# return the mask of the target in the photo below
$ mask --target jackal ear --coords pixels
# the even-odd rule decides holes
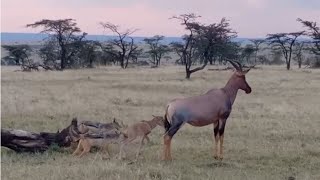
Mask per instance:
[[[116,118],[114,118],[113,121],[113,123],[116,123]]]
[[[124,125],[123,121],[120,121],[120,123],[121,127],[125,127],[125,123]]]
[[[78,122],[77,117],[74,117],[71,122],[72,125],[77,125]]]

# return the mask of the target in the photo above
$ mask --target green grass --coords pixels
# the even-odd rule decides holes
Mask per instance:
[[[68,149],[63,149],[58,152],[51,150],[42,154],[17,154],[5,148],[1,148],[1,161],[2,179],[133,179],[287,179],[291,177],[298,179],[320,179],[320,80],[320,70],[297,70],[287,71],[282,67],[272,67],[263,67],[263,70],[253,70],[248,73],[247,80],[254,91],[249,95],[239,92],[230,117],[227,123],[225,134],[225,154],[222,162],[213,159],[212,126],[208,126],[199,128],[186,125],[177,133],[173,140],[172,149],[173,162],[161,162],[160,157],[162,150],[162,129],[156,128],[150,136],[152,142],[145,146],[143,153],[138,162],[130,163],[134,156],[137,145],[132,145],[128,160],[120,161],[115,158],[119,149],[117,145],[112,145],[112,159],[106,159],[103,151],[94,151],[81,159],[71,156],[72,150]],[[218,88],[223,86],[231,75],[231,71],[216,72],[204,70],[193,75],[191,80],[184,80],[183,67],[164,67],[157,69],[139,68],[123,70],[116,67],[102,68],[83,70],[69,70],[61,72],[33,72],[29,73],[15,72],[10,67],[2,67],[2,99],[1,104],[2,128],[13,128],[36,132],[43,131],[54,132],[67,126],[74,116],[107,122],[115,117],[129,124],[145,119],[151,119],[153,115],[164,115],[166,103],[177,97],[186,97],[203,93],[212,88]]]

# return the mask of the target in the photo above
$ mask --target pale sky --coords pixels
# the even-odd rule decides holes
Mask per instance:
[[[1,0],[1,32],[40,32],[36,29],[26,28],[25,25],[43,19],[50,19],[71,18],[76,19],[79,27],[84,31],[90,34],[110,34],[110,32],[106,32],[99,26],[98,22],[110,22],[120,25],[122,29],[131,28],[136,28],[140,29],[133,36],[152,36],[157,34],[168,36],[180,36],[184,33],[183,28],[178,21],[167,19],[175,15],[192,12],[202,16],[199,21],[203,23],[211,23],[218,22],[223,16],[230,20],[231,27],[238,32],[239,37],[265,37],[267,33],[290,32],[303,30],[301,24],[295,20],[298,18],[320,22],[320,0]]]

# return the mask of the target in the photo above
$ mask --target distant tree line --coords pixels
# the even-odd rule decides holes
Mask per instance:
[[[157,35],[143,39],[144,45],[138,44],[132,36],[138,29],[126,29],[124,30],[117,25],[109,22],[100,22],[100,26],[106,31],[113,34],[115,38],[105,42],[89,40],[86,38],[87,33],[81,31],[74,19],[64,19],[54,20],[44,19],[31,24],[27,24],[26,27],[31,28],[39,28],[40,32],[49,35],[42,42],[41,47],[36,50],[25,44],[19,45],[1,45],[8,53],[1,61],[3,65],[19,65],[25,71],[37,70],[41,67],[47,70],[60,70],[78,68],[92,68],[98,65],[117,65],[125,69],[131,64],[151,65],[153,67],[159,67],[163,59],[173,59],[176,64],[184,66],[186,74],[186,78],[190,78],[191,74],[203,69],[208,65],[223,64],[228,60],[235,60],[247,65],[264,64],[285,64],[287,69],[291,69],[292,61],[295,61],[300,69],[304,65],[312,67],[320,67],[320,29],[316,22],[297,19],[302,25],[305,31],[284,33],[268,34],[265,39],[251,39],[250,42],[243,43],[233,41],[237,36],[236,31],[231,28],[228,19],[222,18],[219,22],[210,24],[203,24],[198,20],[202,17],[193,13],[189,13],[171,17],[170,20],[177,20],[186,31],[181,41],[168,44],[162,43],[165,37],[161,35]],[[36,62],[31,58],[31,54],[37,54],[41,59],[41,61]],[[299,37],[309,37],[303,39]],[[148,59],[143,61],[140,59]]]

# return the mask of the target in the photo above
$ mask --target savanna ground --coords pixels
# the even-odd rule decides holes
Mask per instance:
[[[76,179],[225,179],[320,179],[320,70],[294,70],[288,71],[283,67],[265,67],[261,70],[253,70],[248,73],[247,80],[254,91],[248,96],[240,90],[227,124],[225,134],[225,156],[222,162],[213,159],[212,126],[197,128],[186,124],[174,137],[172,147],[173,162],[161,162],[160,157],[162,150],[162,135],[164,130],[158,127],[151,133],[151,143],[145,146],[143,154],[137,162],[132,164],[128,163],[133,158],[133,153],[129,154],[129,160],[120,161],[115,158],[118,151],[118,145],[112,145],[112,159],[104,159],[105,154],[100,151],[95,151],[81,159],[71,156],[71,151],[62,149],[58,151],[50,150],[42,154],[17,154],[2,147],[1,160],[2,179]],[[1,122],[3,128],[12,128],[38,132],[43,131],[54,131],[66,127],[74,116],[107,122],[115,117],[128,124],[144,119],[149,120],[153,115],[164,115],[166,103],[170,100],[177,97],[184,97],[201,94],[214,87],[218,88],[223,86],[231,75],[232,71],[210,71],[204,70],[193,75],[191,80],[184,80],[184,67],[164,67],[156,69],[138,68],[122,70],[117,67],[102,68],[83,70],[68,70],[61,72],[33,72],[29,73],[13,72],[12,68],[2,67],[1,112]]]

